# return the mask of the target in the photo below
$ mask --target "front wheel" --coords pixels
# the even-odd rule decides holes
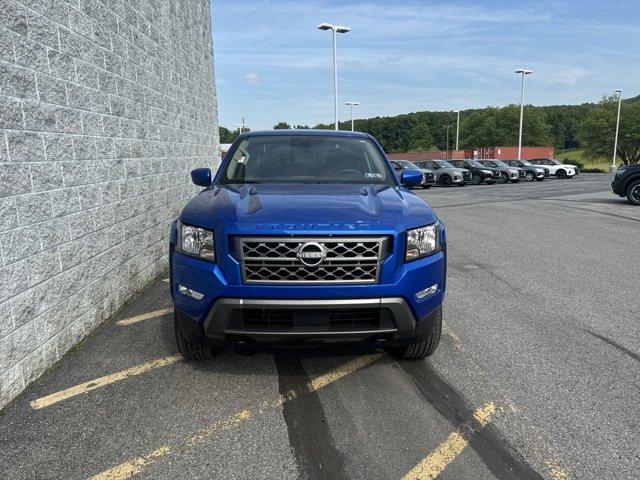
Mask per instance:
[[[452,178],[447,175],[442,175],[440,179],[440,184],[444,187],[450,187],[452,183]]]
[[[186,361],[204,361],[213,359],[216,355],[216,352],[210,347],[206,345],[193,343],[185,337],[181,329],[177,320],[177,315],[174,308],[174,328],[177,346],[180,353]]]
[[[558,170],[556,173],[557,178],[562,179],[566,179],[567,177],[567,173],[563,170]]]
[[[427,338],[416,343],[400,347],[394,347],[389,349],[390,353],[396,357],[401,359],[420,360],[432,355],[438,346],[440,340],[442,328],[442,307],[439,307],[436,314],[435,323],[432,331]]]
[[[535,178],[537,179],[535,180],[539,182],[544,181],[544,177],[540,178]]]
[[[472,183],[475,185],[480,185],[482,182],[482,177],[479,173],[476,173],[472,174]]]
[[[640,205],[640,180],[639,180],[632,183],[627,189],[626,195],[629,202],[634,205]]]
[[[506,175],[501,175],[498,180],[498,181],[500,184],[504,184],[507,183],[508,179],[507,179]]]
[[[535,178],[534,174],[531,172],[526,172],[525,174],[525,178],[526,182],[532,182]]]
[[[428,185],[423,185],[422,188],[424,189],[428,189],[432,186]]]
[[[515,180],[511,180],[511,183],[518,183],[521,181],[518,179],[513,179]]]

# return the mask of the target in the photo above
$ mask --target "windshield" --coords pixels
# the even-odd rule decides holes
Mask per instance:
[[[479,168],[483,168],[484,166],[479,162],[475,160],[470,160],[466,162],[472,166]]]
[[[375,184],[396,185],[395,181],[382,155],[373,143],[368,139],[330,136],[270,136],[249,136],[241,141],[220,177],[220,184],[239,183],[328,183]]]
[[[455,168],[453,165],[445,161],[440,160],[437,160],[433,161],[434,164],[442,168]]]
[[[496,167],[497,165],[492,161],[486,161],[486,160],[481,162],[483,165],[491,167]]]
[[[526,160],[520,160],[519,162],[523,165],[529,166],[533,166],[534,165],[530,162]]]
[[[398,160],[397,162],[404,166],[404,167],[412,169],[420,169],[420,167],[413,163],[409,161],[405,160]]]
[[[498,166],[503,167],[507,167],[509,166],[505,163],[501,161],[494,161],[493,163]]]

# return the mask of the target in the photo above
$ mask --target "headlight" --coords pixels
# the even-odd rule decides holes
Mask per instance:
[[[485,174],[492,175],[492,172],[488,170],[483,170],[481,171]]]
[[[438,224],[435,224],[427,226],[413,229],[407,231],[405,262],[411,261],[431,255],[439,251],[440,247],[438,236],[439,236],[439,231]]]
[[[215,253],[213,232],[206,229],[183,224],[177,221],[177,250],[182,253],[209,261],[215,261]]]

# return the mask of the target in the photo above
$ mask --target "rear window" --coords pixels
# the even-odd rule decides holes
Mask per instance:
[[[220,183],[226,184],[249,183],[330,183],[379,184],[396,185],[395,180],[384,158],[376,146],[369,139],[342,137],[320,136],[301,136],[258,136],[248,137],[242,140],[220,177]]]

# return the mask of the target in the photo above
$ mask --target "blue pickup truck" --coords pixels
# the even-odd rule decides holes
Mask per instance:
[[[404,169],[397,177],[378,142],[367,133],[314,130],[276,130],[241,134],[231,146],[214,178],[209,168],[194,169],[191,174],[194,183],[205,188],[186,205],[170,229],[170,283],[178,351],[188,360],[207,360],[224,346],[299,346],[319,344],[361,344],[384,348],[400,358],[420,359],[433,354],[440,340],[446,280],[446,243],[444,226],[426,203],[408,189],[421,184],[422,172]]]

